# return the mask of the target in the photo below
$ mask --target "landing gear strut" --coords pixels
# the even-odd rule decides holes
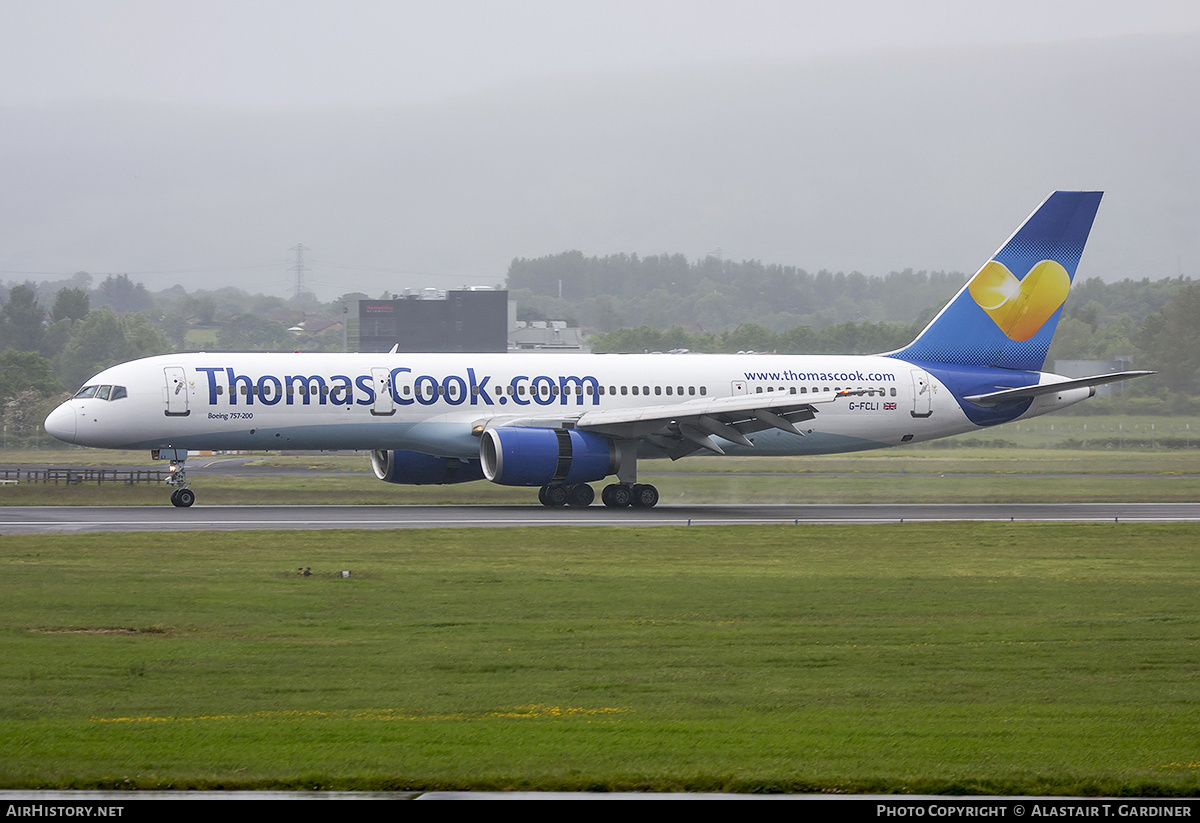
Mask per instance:
[[[659,492],[653,485],[636,483],[637,445],[636,441],[627,440],[616,443],[619,453],[617,477],[619,482],[605,486],[601,494],[602,501],[607,508],[617,509],[630,507],[637,508],[653,508],[659,501]],[[595,493],[587,483],[571,484],[553,482],[541,487],[538,494],[539,502],[548,507],[568,506],[582,508],[590,506],[594,500]]]
[[[186,484],[186,467],[185,460],[171,459],[169,468],[171,475],[167,481],[168,485],[176,487],[172,493],[170,499],[173,506],[185,508],[191,506],[195,501],[195,494]]]

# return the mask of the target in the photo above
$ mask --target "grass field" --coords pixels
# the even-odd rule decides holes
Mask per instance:
[[[1186,502],[1200,499],[1200,450],[1125,451],[1016,448],[941,448],[899,449],[827,457],[757,458],[696,457],[678,461],[643,461],[638,477],[659,487],[662,503],[838,503],[937,502],[951,499],[962,502]],[[252,462],[262,472],[244,477],[225,476],[208,464],[221,458],[200,457],[189,460],[189,478],[201,504],[359,504],[392,505],[410,503],[504,504],[537,503],[533,489],[503,487],[481,482],[449,486],[408,486],[383,484],[373,477],[366,454],[260,454]],[[159,485],[0,485],[0,505],[164,505],[168,491]],[[23,452],[0,453],[0,464],[55,462],[68,465],[147,465],[146,454],[81,449],[55,453]]]
[[[0,785],[7,787],[312,787],[349,789],[488,788],[1172,795],[1200,794],[1200,528],[1190,525],[913,525],[612,529],[553,528],[458,531],[5,537],[0,540],[0,661]]]

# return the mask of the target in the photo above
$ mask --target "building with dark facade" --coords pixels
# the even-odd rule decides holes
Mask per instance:
[[[508,348],[508,291],[485,290],[446,291],[444,298],[430,299],[424,295],[407,295],[391,300],[358,300],[357,318],[351,320],[348,345],[353,352],[387,352],[397,345],[400,352],[505,352]]]

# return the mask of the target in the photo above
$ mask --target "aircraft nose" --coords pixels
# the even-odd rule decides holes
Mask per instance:
[[[70,403],[64,403],[49,414],[44,423],[46,432],[57,439],[70,443],[74,442],[76,435],[76,412]]]

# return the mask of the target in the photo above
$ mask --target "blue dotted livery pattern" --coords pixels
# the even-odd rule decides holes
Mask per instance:
[[[1067,289],[1074,276],[1103,193],[1099,192],[1055,192],[1037,209],[973,279],[908,347],[890,355],[904,360],[1030,370],[1041,370],[1061,312]],[[1013,339],[1004,329],[1016,322],[1019,317],[1032,336],[1027,339]],[[1051,260],[1065,271],[1065,281],[1062,272],[1043,277],[1042,262]],[[981,305],[973,292],[996,300],[995,305]]]

